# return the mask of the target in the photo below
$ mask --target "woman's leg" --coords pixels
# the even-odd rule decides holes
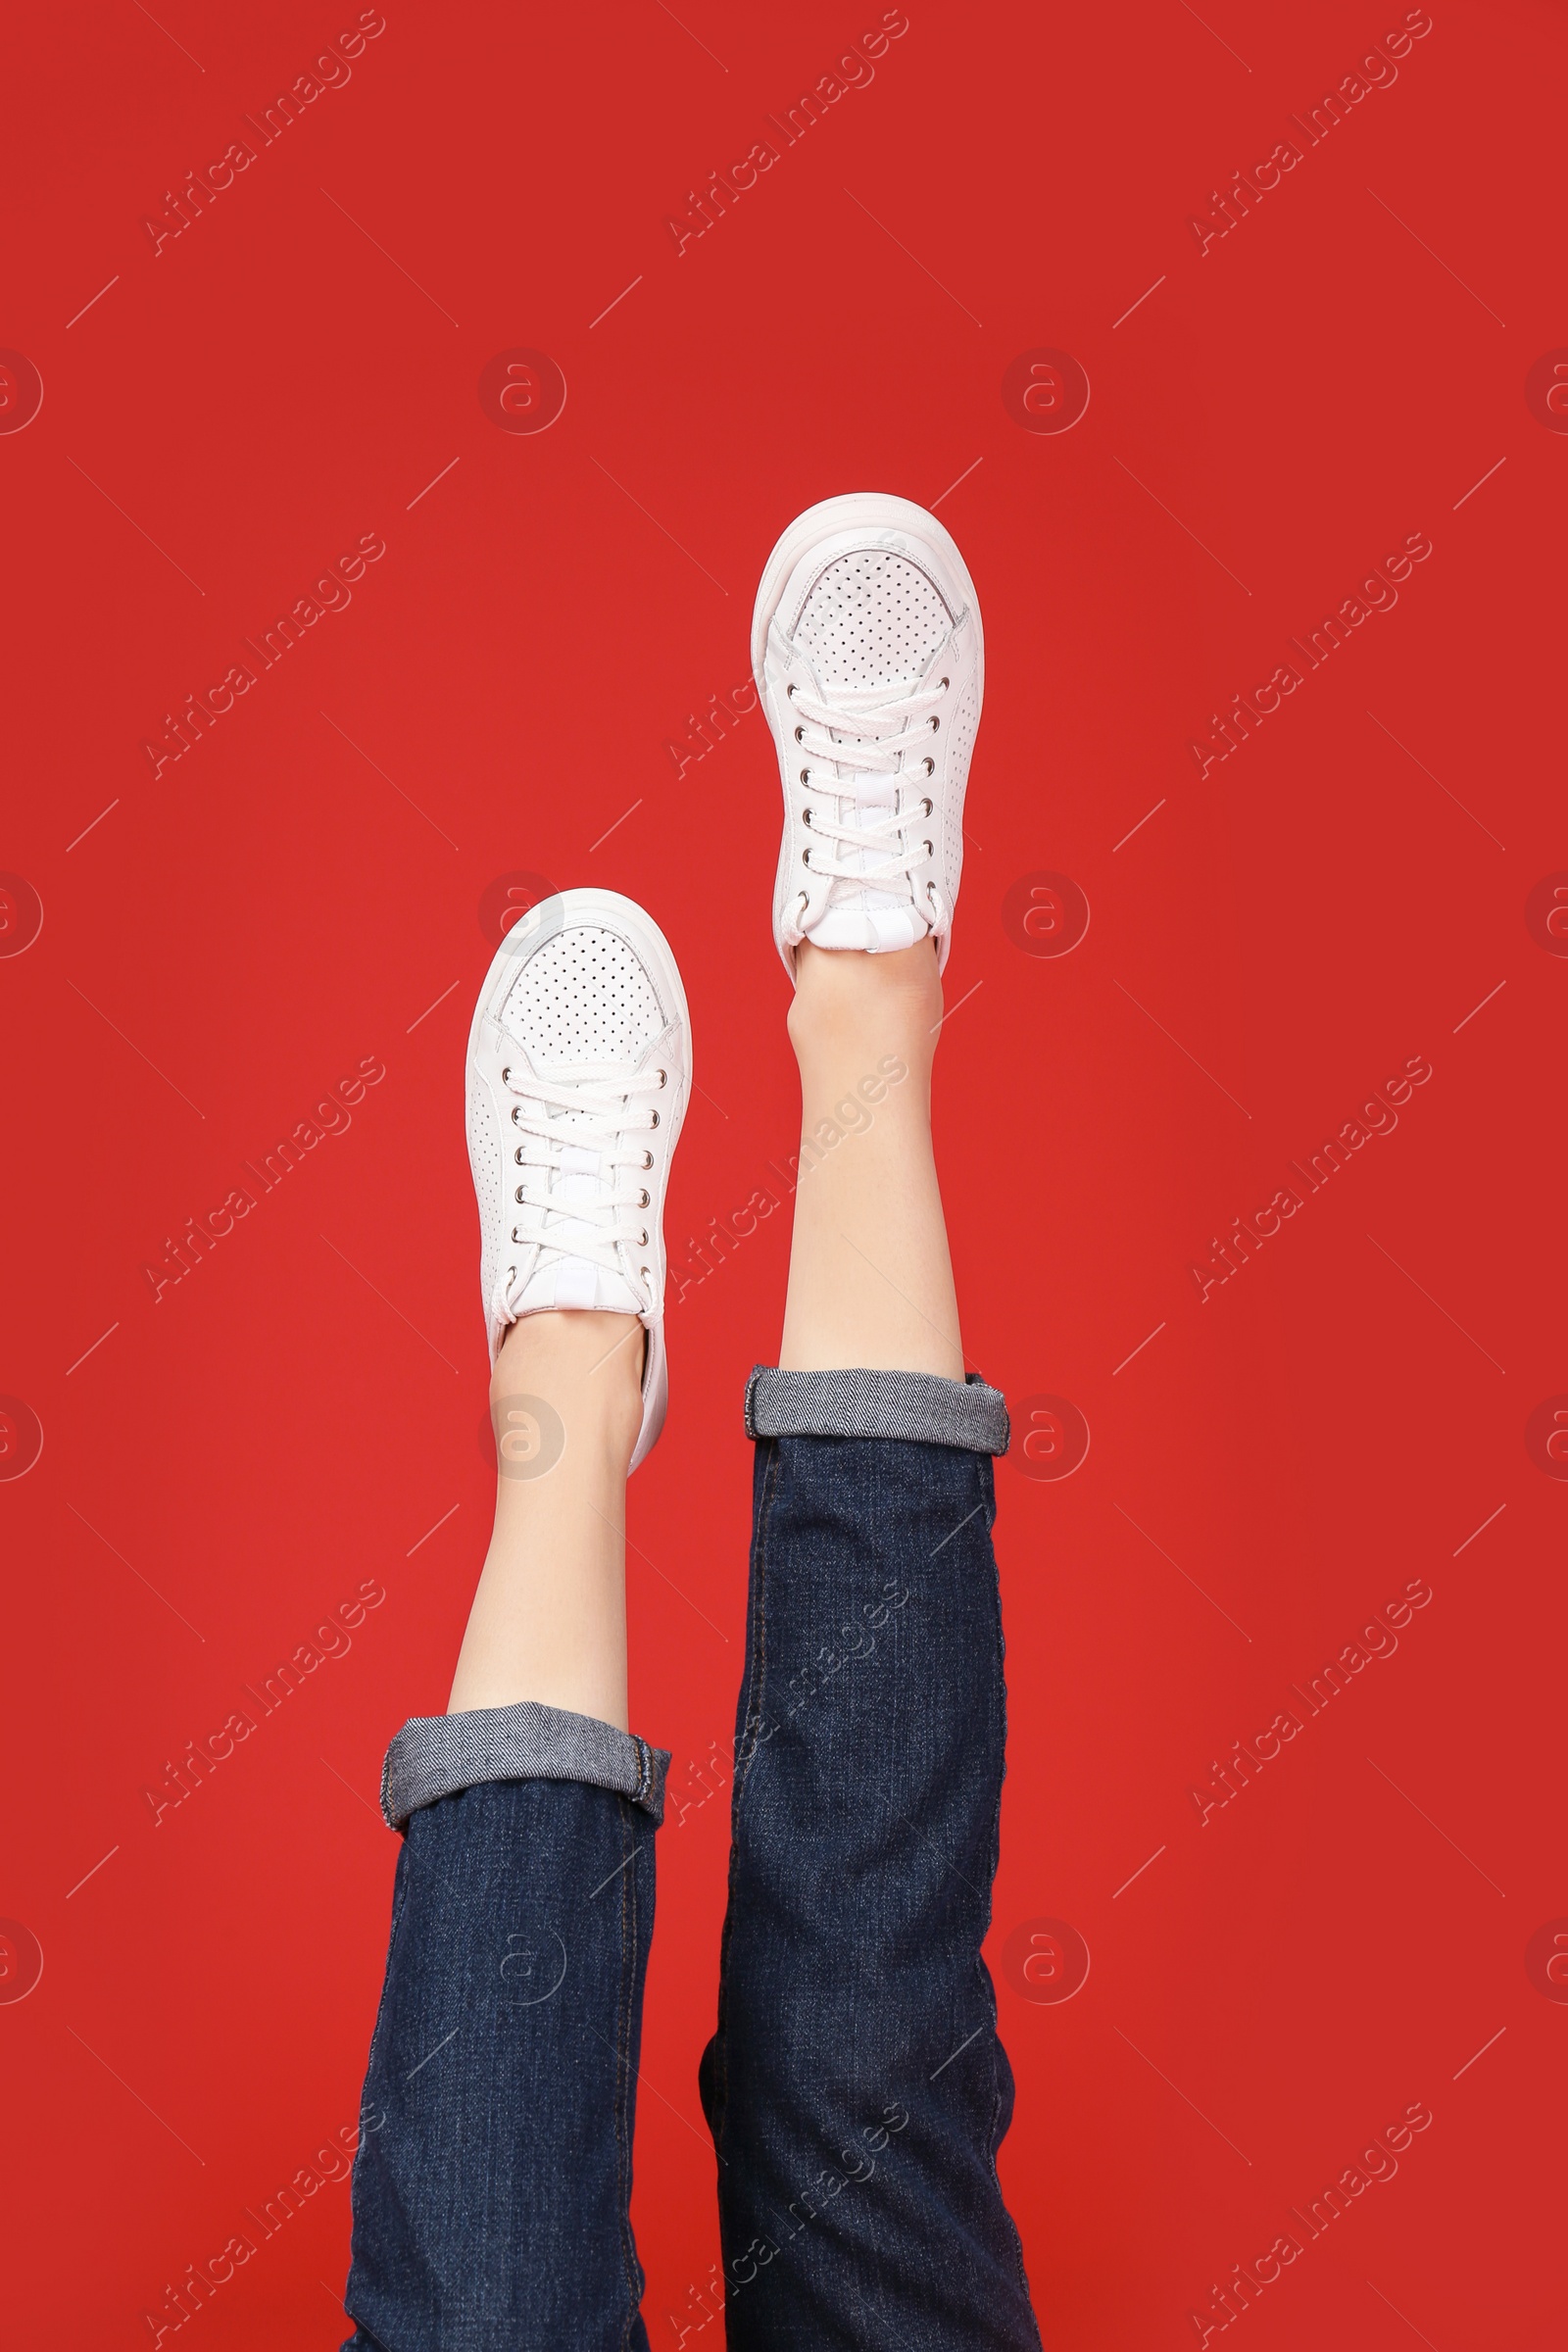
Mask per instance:
[[[995,2173],[1013,2094],[980,1945],[989,1926],[1004,1761],[1004,1700],[991,1459],[1008,1441],[1003,1396],[965,1372],[928,1125],[929,1074],[943,1016],[935,940],[896,945],[952,892],[898,885],[896,822],[908,807],[925,849],[945,838],[955,771],[922,767],[908,800],[907,716],[959,710],[975,671],[971,608],[938,549],[901,567],[897,514],[856,555],[806,552],[778,610],[798,622],[795,641],[768,635],[767,686],[789,791],[799,773],[811,809],[805,839],[846,841],[851,873],[820,898],[780,887],[775,917],[798,982],[789,1027],[803,1076],[803,1139],[781,1367],[752,1374],[746,1423],[757,1442],[747,1654],[738,1714],[731,1868],[717,2026],[700,2074],[717,2154],[729,2352],[1032,2352],[1039,2345],[1018,2241]],[[890,782],[834,754],[862,744],[867,715],[901,750]],[[836,721],[826,751],[809,715],[827,708]],[[884,857],[862,859],[853,841],[873,829]],[[883,953],[856,952],[869,929]]]
[[[642,1995],[655,1908],[654,1842],[668,1757],[627,1731],[623,1536],[626,1475],[656,1436],[663,1400],[662,1203],[690,1068],[684,1005],[663,942],[639,911],[608,894],[569,893],[501,953],[485,985],[469,1050],[469,1132],[484,1240],[484,1296],[492,1329],[499,1488],[494,1531],[444,1716],[413,1719],[390,1743],[381,1789],[388,1821],[402,1832],[385,1982],[370,2050],[354,2176],[353,2264],[346,2298],[361,2352],[646,2352],[629,2201]]]
[[[942,1020],[942,992],[934,945],[929,942],[881,956],[828,952],[805,942],[796,953],[797,990],[788,1018],[802,1082],[802,1179],[797,1190],[780,1365],[784,1370],[857,1365],[917,1371],[962,1381],[964,1369],[950,1254],[930,1135],[931,1068]],[[844,1138],[824,1151],[816,1142],[826,1123]]]
[[[513,1325],[497,1358],[490,1391],[500,1474],[493,1535],[462,1645],[449,1703],[450,1714],[534,1699],[628,1728],[624,1575],[625,1484],[642,1411],[643,1331],[632,1315],[561,1311],[532,1315]]]
[[[654,1911],[654,1845],[664,1759],[625,1733],[625,1623],[618,1576],[625,1477],[640,1415],[636,1379],[611,1363],[596,1384],[585,1369],[612,1347],[621,1318],[594,1312],[533,1316],[514,1326],[498,1358],[493,1389],[498,1424],[517,1398],[561,1421],[565,1446],[541,1476],[518,1480],[501,1455],[495,1534],[470,1617],[448,1716],[411,1721],[389,1749],[382,1802],[406,1838],[398,1861],[387,1970],[365,2086],[354,2184],[354,2261],[347,2295],[358,2352],[512,2352],[513,2347],[645,2345],[637,2311],[642,2284],[628,2215],[640,2008]]]

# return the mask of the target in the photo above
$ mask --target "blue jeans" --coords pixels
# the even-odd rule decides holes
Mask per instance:
[[[989,1925],[1004,1760],[1004,1706],[991,1455],[1006,1448],[1006,1412],[995,1390],[906,1373],[755,1373],[747,1391],[747,1428],[757,1441],[746,1662],[737,1719],[730,1879],[716,2030],[700,2065],[700,2091],[716,2152],[729,2352],[1038,2352],[1020,2247],[995,2174],[1013,2093],[980,1944]],[[532,1704],[408,1724],[389,1749],[382,1800],[406,1838],[398,1864],[386,1979],[370,2052],[353,2183],[353,2352],[644,2352],[643,2280],[628,2218],[641,2004],[654,1914],[655,1839],[668,1756],[611,1727]]]

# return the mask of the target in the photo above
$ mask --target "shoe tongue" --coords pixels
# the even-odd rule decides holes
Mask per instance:
[[[913,945],[923,931],[913,913],[906,884],[893,887],[850,878],[836,880],[830,888],[825,910],[810,934],[817,945],[881,952]],[[899,773],[844,768],[834,784],[821,774],[819,790],[831,795],[835,816],[845,825],[868,829],[896,808],[902,778]],[[830,697],[850,721],[842,734],[855,741],[854,715],[915,690],[918,678],[870,691],[840,691]],[[887,856],[888,838],[870,838],[863,854],[842,840],[835,845],[841,863],[879,864]]]
[[[543,1114],[563,1144],[550,1179],[550,1218],[541,1236],[543,1259],[513,1303],[515,1316],[561,1309],[593,1309],[640,1314],[646,1303],[626,1278],[571,1251],[572,1241],[595,1230],[591,1218],[572,1218],[571,1209],[601,1200],[612,1186],[598,1142],[573,1142],[573,1133],[593,1124],[593,1110],[546,1105]],[[531,1061],[536,1075],[546,1080],[594,1074],[612,1081],[625,1073],[566,1056],[551,1061],[538,1054]]]
[[[515,1317],[557,1309],[592,1309],[640,1314],[645,1304],[624,1277],[613,1275],[590,1260],[564,1255],[534,1272],[513,1306]]]
[[[875,954],[898,951],[915,946],[926,933],[911,904],[895,902],[885,891],[867,888],[858,894],[860,905],[849,904],[848,885],[837,885],[835,890],[847,893],[843,903],[831,904],[808,935],[814,944],[825,949],[857,950]]]
[[[848,826],[865,829],[895,808],[898,777],[858,771],[841,780],[840,795],[835,802],[839,819]],[[880,910],[886,912],[906,905],[906,892],[875,883],[843,878],[832,883],[827,902],[828,910],[853,908],[864,913]],[[839,841],[835,844],[841,863],[858,862],[862,867],[882,862],[887,854],[890,837],[870,838],[864,852],[856,851],[849,842]],[[826,946],[819,925],[813,935]],[[837,943],[860,945],[859,941]]]
[[[517,1315],[553,1309],[579,1308],[640,1313],[645,1303],[622,1275],[609,1271],[595,1260],[572,1253],[572,1242],[595,1231],[592,1217],[572,1218],[571,1209],[601,1201],[611,1187],[611,1176],[597,1147],[565,1142],[550,1180],[550,1215],[541,1237],[544,1260],[526,1283],[514,1308]],[[551,1124],[567,1133],[583,1114],[567,1110],[551,1114]]]

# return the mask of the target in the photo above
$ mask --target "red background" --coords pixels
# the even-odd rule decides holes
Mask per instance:
[[[1063,1395],[1088,1416],[1090,1455],[1064,1482],[999,1472],[1012,1728],[993,1957],[1020,2102],[1003,2163],[1049,2347],[1195,2343],[1190,2315],[1414,2101],[1434,2123],[1235,2323],[1253,2349],[1560,2342],[1564,2010],[1526,1973],[1526,1942],[1567,1909],[1559,1796],[1562,1488],[1526,1451],[1528,1415],[1562,1388],[1562,1226],[1552,1207],[1567,964],[1526,926],[1529,890],[1568,862],[1558,748],[1564,441],[1526,403],[1527,370],[1561,342],[1561,9],[1435,0],[1433,30],[1233,231],[1201,253],[1187,222],[1403,18],[1367,0],[992,10],[911,0],[909,30],[709,232],[678,255],[663,219],[746,150],[881,11],[645,0],[552,12],[397,0],[352,72],[157,256],[142,225],[357,14],[114,0],[13,27],[3,341],[42,372],[42,412],[0,445],[7,530],[4,865],[39,894],[42,933],[0,968],[8,1121],[2,1388],[39,1416],[42,1457],[0,1494],[9,1575],[1,1908],[42,1946],[42,1980],[1,2015],[10,2334],[34,2347],[147,2343],[143,2315],[356,2114],[395,1851],[372,1807],[382,1744],[407,1713],[439,1709],[488,1526],[483,1347],[460,1102],[486,887],[514,868],[634,893],[665,925],[687,977],[701,1088],[673,1178],[671,1251],[742,1203],[794,1134],[785,983],[766,932],[778,810],[771,749],[755,714],[677,780],[665,743],[747,675],[750,601],[767,548],[805,504],[867,486],[942,504],[979,585],[991,650],[962,897],[938,1081],[939,1142],[970,1354],[1013,1398]],[[672,1313],[673,1418],[631,1496],[634,1722],[674,1750],[673,1788],[729,1737],[740,1656],[749,1479],[741,1379],[777,1345],[787,1237],[776,1217]],[[722,1794],[662,1832],[635,2196],[653,2343],[673,2352],[718,2251],[694,2065],[710,2024],[727,1845]],[[338,2344],[349,2198],[329,2183],[188,2325],[213,2349]],[[156,1304],[142,1266],[366,1056],[387,1068],[339,1134]],[[142,1789],[368,1577],[388,1595],[336,1659],[156,1827]],[[194,750],[154,776],[141,742],[367,532],[387,554]],[[1412,532],[1434,553],[1236,755],[1200,779],[1187,745]],[[1190,1265],[1412,1055],[1434,1076],[1233,1281],[1200,1300]],[[1191,1790],[1414,1578],[1434,1598],[1234,1802],[1200,1822]],[[502,432],[475,394],[484,363],[515,345],[549,353],[569,395],[549,432]],[[1023,431],[1000,396],[1007,364],[1037,345],[1072,353],[1094,392],[1071,432]],[[1068,2003],[1024,2000],[999,1965],[1008,1933],[1041,1914],[1072,1924],[1094,1965]],[[1040,867],[1074,878],[1093,920],[1069,956],[1023,954],[1002,920],[1007,889]]]

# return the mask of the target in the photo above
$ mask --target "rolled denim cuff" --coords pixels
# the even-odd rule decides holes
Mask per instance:
[[[639,1804],[658,1824],[662,1819],[664,1783],[671,1754],[602,1721],[531,1700],[501,1707],[409,1720],[388,1744],[381,1781],[381,1806],[388,1825],[402,1833],[414,1811],[482,1782],[533,1779],[569,1780],[610,1788]]]
[[[1010,1439],[1004,1396],[974,1374],[961,1383],[924,1373],[858,1368],[789,1370],[757,1366],[748,1380],[745,1400],[746,1433],[755,1439],[806,1435],[830,1438],[890,1439],[953,1446],[989,1455],[1005,1454]]]

